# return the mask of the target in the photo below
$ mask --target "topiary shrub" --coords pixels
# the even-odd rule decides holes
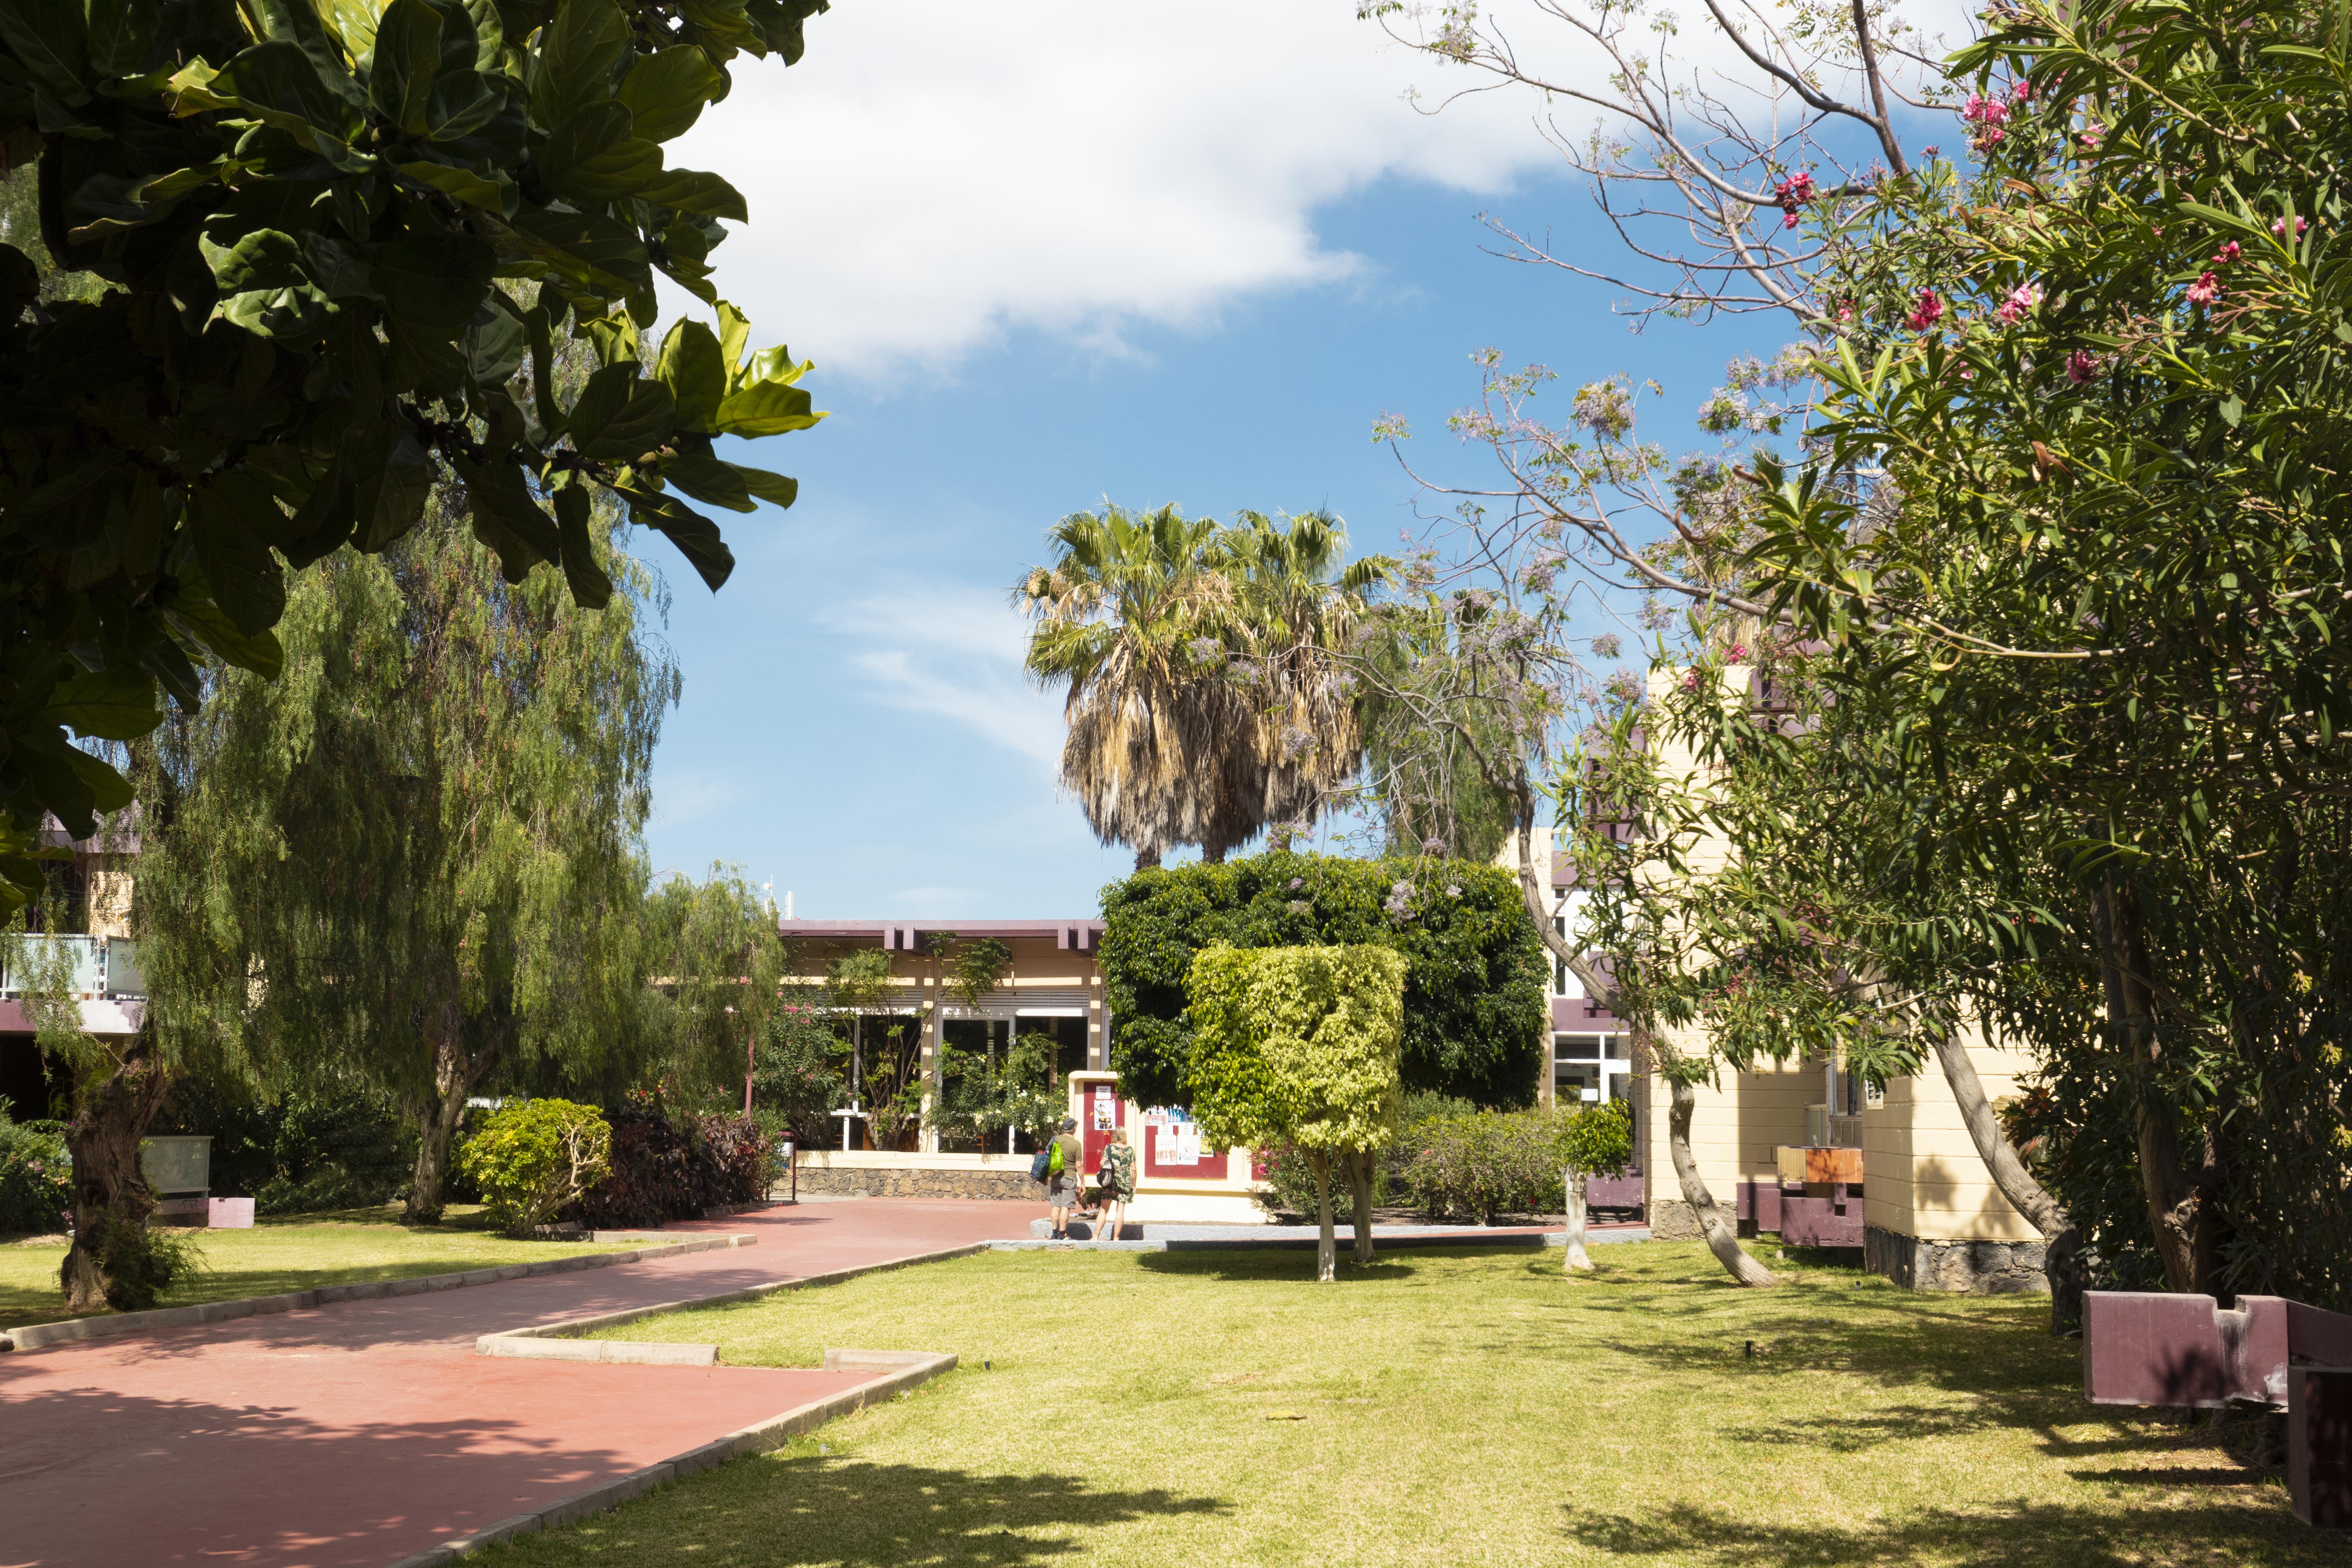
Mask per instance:
[[[1405,1090],[1441,1093],[1491,1106],[1525,1106],[1536,1095],[1550,1032],[1546,982],[1550,963],[1512,873],[1479,862],[1423,858],[1360,859],[1275,851],[1220,864],[1145,870],[1104,889],[1100,958],[1112,1026],[1111,1057],[1128,1097],[1144,1104],[1190,1104],[1182,1079],[1193,1050],[1186,990],[1195,956],[1217,944],[1241,949],[1367,944],[1389,949],[1406,960],[1400,1073]]]
[[[510,1102],[492,1112],[461,1151],[460,1160],[467,1175],[478,1185],[494,1220],[510,1235],[526,1238],[604,1180],[609,1170],[613,1141],[612,1129],[595,1108],[553,1098]]]
[[[8,1118],[5,1101],[0,1101],[0,1234],[54,1234],[66,1228],[65,1213],[70,1204],[70,1163],[60,1121],[17,1122]]]

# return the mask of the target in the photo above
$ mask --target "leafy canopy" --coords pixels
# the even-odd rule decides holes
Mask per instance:
[[[416,525],[438,474],[464,486],[475,531],[516,583],[537,563],[559,563],[581,604],[609,599],[589,500],[607,492],[676,545],[713,589],[733,568],[718,527],[686,501],[746,511],[794,500],[794,481],[718,458],[714,439],[803,429],[818,418],[782,347],[747,353],[750,324],[711,289],[709,257],[743,198],[717,175],[667,165],[664,148],[728,91],[737,56],[800,58],[803,23],[824,0],[256,0],[0,1],[0,162],[38,163],[41,239],[57,267],[105,286],[44,301],[34,260],[0,245],[0,694],[5,694],[0,795],[13,825],[0,843],[0,900],[37,892],[32,834],[51,811],[78,835],[131,798],[124,778],[71,739],[138,740],[160,722],[159,690],[193,711],[209,660],[275,676],[287,566],[304,568],[347,542],[378,552]],[[718,328],[686,321],[655,341],[656,270],[716,309]],[[549,365],[568,339],[590,345],[597,364],[583,385],[560,391]]]
[[[1195,1115],[1208,1137],[1229,1148],[1280,1140],[1318,1154],[1377,1150],[1392,1139],[1402,1103],[1400,1060],[1406,960],[1386,948],[1359,945],[1244,949],[1213,947],[1193,959],[1189,987],[1194,1046],[1186,1080]]]

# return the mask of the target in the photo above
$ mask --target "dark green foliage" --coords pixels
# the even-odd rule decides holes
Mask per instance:
[[[1184,985],[1195,954],[1217,942],[1243,948],[1369,943],[1389,947],[1407,959],[1402,1074],[1405,1089],[1444,1093],[1493,1107],[1524,1106],[1535,1097],[1548,1031],[1547,959],[1513,876],[1491,866],[1458,860],[1401,858],[1373,861],[1275,851],[1225,864],[1146,870],[1106,889],[1100,959],[1112,1023],[1112,1059],[1129,1097],[1147,1105],[1185,1103],[1181,1077],[1191,1051]]]
[[[54,1234],[63,1229],[63,1215],[71,1200],[68,1163],[62,1122],[49,1121],[15,1121],[8,1115],[5,1101],[0,1101],[0,1234]]]
[[[38,892],[33,838],[47,810],[79,835],[131,798],[123,777],[73,740],[135,741],[155,728],[163,695],[193,709],[207,662],[277,674],[287,577],[345,544],[377,552],[415,526],[439,471],[466,488],[474,532],[516,582],[536,563],[557,564],[580,603],[600,605],[612,592],[583,522],[592,493],[665,535],[713,588],[734,564],[717,526],[685,501],[743,510],[793,500],[793,481],[719,458],[714,437],[775,435],[816,422],[796,365],[780,346],[749,353],[748,324],[712,290],[709,257],[743,198],[717,175],[667,166],[663,146],[729,91],[740,55],[800,57],[803,23],[824,1],[394,0],[387,5],[0,0],[0,167],[38,162],[38,230],[60,288],[19,247],[0,247],[0,509],[12,521],[0,558],[0,675],[9,692],[0,751],[0,900]],[[656,271],[718,309],[719,329],[686,321],[656,340]],[[535,375],[568,341],[593,350],[599,368],[575,394]]]
[[[584,1199],[563,1215],[595,1228],[658,1226],[670,1219],[698,1219],[709,1209],[724,1205],[756,1201],[765,1195],[773,1156],[756,1123],[740,1117],[710,1116],[674,1118],[651,1106],[636,1106],[612,1115],[611,1173]]]
[[[1373,1207],[1388,1206],[1402,1200],[1406,1190],[1405,1167],[1418,1150],[1420,1128],[1433,1120],[1475,1114],[1478,1107],[1467,1101],[1425,1091],[1404,1095],[1395,1142],[1379,1152],[1374,1168]],[[1278,1142],[1263,1151],[1267,1190],[1255,1194],[1255,1201],[1269,1212],[1310,1219],[1318,1211],[1313,1173],[1304,1155],[1287,1143]]]
[[[361,1082],[327,1083],[297,1089],[267,1102],[214,1089],[203,1078],[180,1081],[149,1129],[154,1134],[195,1133],[211,1135],[211,1181],[215,1194],[253,1196],[257,1215],[279,1215],[378,1205],[399,1195],[415,1159],[417,1131],[389,1093]]]
[[[1404,1163],[1404,1184],[1414,1204],[1433,1218],[1463,1217],[1491,1225],[1501,1214],[1559,1214],[1565,1204],[1565,1173],[1579,1158],[1598,1159],[1597,1169],[1611,1169],[1611,1152],[1624,1150],[1631,1126],[1630,1112],[1622,1101],[1610,1101],[1578,1110],[1549,1110],[1431,1118],[1417,1127]],[[1622,1170],[1623,1153],[1618,1152],[1612,1168]]]
[[[94,1249],[105,1268],[105,1303],[115,1311],[143,1311],[156,1307],[163,1291],[173,1283],[186,1279],[202,1267],[200,1249],[185,1232],[134,1226],[107,1214],[98,1225]]]
[[[829,1113],[843,1102],[844,1077],[835,1063],[845,1057],[846,1047],[824,1008],[803,1002],[782,1004],[769,1019],[764,1037],[755,1058],[753,1082],[755,1110],[774,1116],[778,1127],[795,1133],[804,1144],[822,1145],[829,1125]]]

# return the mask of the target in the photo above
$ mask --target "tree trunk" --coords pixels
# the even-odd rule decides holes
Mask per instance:
[[[1696,1105],[1695,1086],[1678,1076],[1670,1076],[1671,1109],[1669,1126],[1670,1152],[1685,1199],[1694,1212],[1710,1251],[1738,1283],[1746,1287],[1771,1287],[1780,1283],[1771,1271],[1740,1247],[1735,1226],[1726,1224],[1700,1174],[1690,1144],[1690,1131]]]
[[[1319,1234],[1318,1254],[1318,1282],[1330,1282],[1336,1279],[1336,1242],[1330,1187],[1330,1159],[1328,1153],[1316,1152],[1309,1154],[1310,1165],[1315,1174],[1318,1189]]]
[[[1586,1191],[1587,1173],[1571,1168],[1565,1171],[1564,1271],[1591,1271],[1594,1268],[1586,1249],[1587,1216]]]
[[[2099,949],[2102,983],[2108,1019],[2135,1079],[2138,1152],[2143,1190],[2169,1289],[2216,1294],[2220,1289],[2218,1216],[2203,1183],[2191,1179],[2169,1119],[2156,1100],[2152,1066],[2160,1054],[2149,969],[2128,895],[2119,895],[2110,876],[2092,894],[2092,923]]]
[[[122,1284],[109,1278],[103,1259],[107,1233],[120,1226],[142,1235],[156,1202],[141,1171],[140,1142],[170,1087],[170,1071],[155,1059],[152,1024],[136,1035],[123,1058],[102,1077],[94,1076],[81,1085],[66,1134],[73,1174],[73,1240],[59,1269],[66,1312],[79,1316],[105,1310]]]
[[[1135,870],[1139,872],[1148,869],[1160,868],[1161,864],[1161,851],[1156,847],[1139,847],[1135,855]]]
[[[2051,1333],[2062,1337],[2079,1330],[2084,1283],[2081,1233],[2064,1208],[2034,1179],[2001,1130],[1966,1048],[1953,1029],[1937,1031],[1936,1054],[1976,1148],[1999,1189],[2018,1211],[2041,1232],[2045,1241],[2045,1274],[2052,1294]]]
[[[403,1218],[408,1224],[437,1224],[443,1215],[451,1148],[469,1096],[496,1060],[495,1047],[478,1054],[467,1051],[464,1040],[465,1022],[452,1005],[436,1032],[433,1099],[420,1107],[420,1146]]]
[[[1376,1256],[1372,1232],[1373,1162],[1376,1156],[1372,1151],[1351,1151],[1345,1158],[1353,1200],[1354,1261],[1359,1267],[1374,1263]]]

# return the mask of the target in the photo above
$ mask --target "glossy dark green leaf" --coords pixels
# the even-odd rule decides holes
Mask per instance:
[[[614,585],[595,559],[593,539],[588,526],[593,509],[592,498],[583,487],[576,483],[559,487],[552,499],[561,537],[562,568],[576,604],[601,610],[610,602]]]
[[[59,684],[50,694],[44,716],[85,736],[127,742],[148,734],[163,718],[155,700],[155,681],[148,672],[133,668],[117,666],[103,671],[81,673]]]
[[[189,500],[190,527],[198,559],[211,585],[215,601],[239,632],[250,637],[273,627],[285,608],[283,574],[264,538],[264,530],[274,533],[285,525],[276,501],[257,481],[233,469],[192,490]]]
[[[173,31],[166,26],[162,0],[90,0],[88,12],[87,53],[93,74],[103,77],[131,78],[145,76],[171,59]]]
[[[497,258],[490,247],[468,235],[416,235],[379,247],[371,270],[374,286],[392,315],[425,331],[453,335],[475,315],[487,293]]]
[[[718,338],[709,326],[698,321],[683,320],[675,324],[664,342],[655,373],[672,395],[679,427],[712,434],[718,408],[726,396],[728,365]]]
[[[632,521],[662,532],[680,551],[711,591],[718,591],[731,574],[736,563],[716,524],[667,496],[632,487],[622,491],[630,503]]]
[[[679,45],[637,58],[624,78],[617,97],[633,117],[636,135],[656,142],[669,142],[691,128],[707,103],[726,92],[727,80],[698,46]]]
[[[699,501],[738,511],[748,512],[756,510],[750,489],[733,466],[703,453],[685,453],[665,459],[660,473],[665,483]]]
[[[237,629],[214,601],[213,591],[199,562],[189,562],[180,571],[180,591],[163,606],[166,619],[195,643],[223,661],[274,680],[283,668],[283,649],[272,630],[249,635]],[[182,690],[167,668],[159,673],[173,687],[175,699],[192,710],[196,706],[189,691]]]
[[[652,449],[670,434],[677,423],[675,406],[667,390],[657,382],[642,380],[635,362],[621,361],[593,374],[570,415],[567,430],[574,449],[585,457],[606,461],[627,462]]]
[[[379,551],[405,533],[418,522],[435,475],[430,458],[412,430],[378,424],[366,430],[359,450],[354,503],[358,547],[369,552]]]
[[[90,71],[89,43],[82,7],[71,0],[0,0],[0,42],[5,42],[36,83],[67,105],[78,105],[87,100]]]
[[[553,23],[542,33],[538,73],[532,83],[532,116],[551,131],[580,108],[613,97],[614,70],[629,43],[629,26],[619,7],[607,0],[570,0],[557,8]]]
[[[478,463],[461,451],[450,454],[451,466],[466,488],[476,533],[499,555],[502,574],[509,583],[521,583],[535,563],[559,562],[563,549],[558,528],[530,494],[520,468],[510,461],[496,458]]]
[[[746,465],[730,464],[744,482],[751,494],[782,508],[790,508],[797,500],[798,483],[795,479]]]
[[[298,286],[309,280],[302,246],[293,236],[276,228],[259,228],[235,235],[232,244],[217,244],[213,235],[234,233],[231,223],[217,220],[198,237],[198,247],[209,266],[219,291],[226,295],[258,289],[273,289]]]
[[[740,222],[748,221],[748,210],[741,195],[730,184],[716,174],[688,170],[667,170],[650,179],[640,191],[642,198],[659,206]]]
[[[422,134],[442,56],[443,14],[422,0],[391,0],[379,18],[369,71],[369,97],[374,111],[412,134]]]

